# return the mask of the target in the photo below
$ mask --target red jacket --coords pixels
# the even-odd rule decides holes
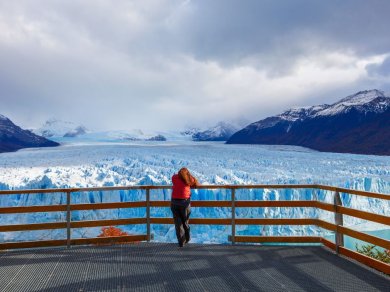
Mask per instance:
[[[177,173],[172,176],[173,189],[172,187],[172,199],[186,199],[190,198],[191,193],[190,188],[190,186],[186,185],[180,178]],[[195,181],[192,183],[195,184]]]

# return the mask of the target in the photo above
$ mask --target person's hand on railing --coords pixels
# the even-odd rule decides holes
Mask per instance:
[[[193,178],[194,180],[192,185],[190,186],[194,188],[195,188],[201,185],[198,180],[194,177]]]

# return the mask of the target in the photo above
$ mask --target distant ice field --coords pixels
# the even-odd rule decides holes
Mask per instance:
[[[85,142],[66,144],[57,148],[25,149],[17,152],[0,154],[0,189],[113,186],[161,184],[171,184],[170,177],[182,167],[187,167],[204,184],[324,184],[349,188],[390,194],[390,157],[366,155],[323,153],[300,147],[289,146],[241,145],[227,145],[217,142],[180,142],[89,143]],[[244,190],[237,193],[238,199],[262,200],[278,200],[319,199],[330,202],[333,198],[331,192],[308,190]],[[238,208],[236,213],[237,217],[280,218],[293,218],[318,217],[333,221],[332,214],[299,208],[255,208],[250,210]],[[309,226],[238,226],[237,234],[271,235],[320,234],[325,231]],[[16,206],[41,204],[57,204],[63,202],[63,194],[56,197],[44,195],[4,196],[0,198],[0,206]],[[73,212],[74,220],[108,219],[143,216],[145,209],[136,209]],[[193,226],[193,242],[227,242],[227,236],[230,232],[230,227],[222,226]],[[144,194],[140,192],[122,192],[77,194],[74,198],[74,202],[120,201],[142,199]],[[363,210],[389,215],[390,205],[382,200],[359,198],[343,194],[343,203],[347,206]],[[37,238],[63,238],[66,233],[62,231],[44,231],[25,233],[0,233],[0,240],[23,240]],[[44,216],[33,214],[18,215],[16,223],[43,221],[50,222],[63,220],[63,214],[51,213]],[[193,208],[192,217],[231,217],[230,208],[218,208],[214,210],[207,208]],[[175,241],[173,226],[155,225],[152,230],[157,241]],[[217,191],[200,190],[193,192],[193,199],[230,199],[229,191]],[[350,218],[345,218],[346,225],[355,226],[362,230],[383,230],[387,227]],[[99,228],[73,231],[75,237],[97,236]],[[153,208],[152,216],[159,217],[170,216],[170,211],[166,208]],[[170,191],[159,191],[152,194],[153,199],[170,200]],[[15,215],[0,215],[1,224],[15,224]],[[121,226],[130,233],[144,233],[143,226]]]
[[[37,182],[45,176],[49,178],[56,187],[119,185],[137,184],[146,179],[151,179],[154,183],[169,184],[171,175],[181,167],[186,166],[197,176],[202,183],[219,184],[236,184],[305,183],[321,183],[370,191],[390,193],[390,157],[382,156],[326,153],[320,152],[300,147],[290,146],[244,145],[227,145],[217,142],[206,142],[174,144],[167,142],[142,142],[127,144],[120,143],[114,144],[105,143],[95,144],[70,144],[55,148],[47,148],[25,149],[17,152],[0,154],[0,182],[14,188],[20,188],[33,182]]]

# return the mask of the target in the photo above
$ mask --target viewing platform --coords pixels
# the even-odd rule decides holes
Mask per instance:
[[[337,255],[325,247],[315,246],[295,247],[283,246],[227,245],[213,245],[189,244],[180,250],[174,243],[152,243],[142,242],[138,243],[107,246],[81,246],[68,248],[50,248],[8,251],[0,254],[0,291],[40,291],[44,292],[97,291],[352,291],[390,291],[390,281],[388,277],[362,265]]]
[[[190,218],[190,225],[222,225],[229,226],[231,233],[226,235],[230,244],[204,244],[190,243],[180,250],[176,243],[153,242],[152,224],[173,225],[173,218],[151,217],[152,208],[169,208],[170,200],[151,200],[151,191],[157,192],[168,189],[172,186],[138,186],[66,189],[12,190],[0,191],[0,195],[61,195],[60,204],[28,206],[0,206],[0,214],[6,214],[47,213],[55,212],[63,214],[50,222],[19,223],[16,216],[12,224],[0,225],[0,232],[16,232],[63,229],[66,238],[57,239],[43,238],[33,241],[0,242],[0,291],[182,291],[390,291],[390,265],[357,252],[344,246],[344,236],[351,237],[390,251],[390,241],[386,238],[377,237],[343,224],[343,215],[350,216],[390,227],[390,216],[344,206],[340,195],[361,196],[386,202],[390,199],[390,195],[319,185],[202,185],[197,189],[223,189],[226,195],[224,200],[193,200],[190,205],[194,208],[225,208],[229,217],[217,218]],[[333,196],[332,203],[322,201],[314,196],[311,200],[240,200],[235,193],[241,190],[268,189],[320,190],[328,192]],[[260,225],[314,226],[335,234],[333,239],[305,234],[290,236],[244,236],[236,233],[237,225]],[[301,218],[244,218],[237,215],[240,208],[309,208],[334,213],[332,220],[325,220],[315,215]],[[72,230],[82,228],[131,225],[144,225],[145,234],[138,234],[108,237],[74,238]],[[142,208],[141,217],[86,220],[73,215],[74,211]],[[139,191],[135,201],[94,202],[71,200],[95,192],[118,192]]]

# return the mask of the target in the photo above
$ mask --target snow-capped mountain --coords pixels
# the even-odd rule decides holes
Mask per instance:
[[[86,134],[87,133],[87,129],[83,126],[79,126],[75,128],[76,129],[71,130],[66,133],[65,133],[63,137],[75,137]]]
[[[0,153],[3,152],[15,151],[23,148],[36,147],[45,147],[58,146],[59,144],[55,142],[46,139],[46,138],[36,135],[28,130],[24,130],[17,126],[10,120],[6,117],[0,114]]]
[[[219,122],[218,124],[211,128],[207,130],[203,131],[199,131],[192,134],[192,139],[195,141],[227,141],[238,129],[237,127],[231,124],[224,122]]]
[[[324,108],[317,113],[316,116],[329,116],[348,113],[349,111],[354,110],[364,113],[372,112],[381,113],[388,109],[390,105],[390,98],[382,91],[373,89],[375,90],[370,90],[362,91],[344,98],[332,105],[323,105]]]
[[[84,134],[79,136],[70,136],[69,133],[60,138],[53,138],[57,141],[66,142],[112,142],[118,143],[123,142],[148,141],[165,141],[167,140],[166,136],[160,133],[146,133],[138,129],[128,130],[104,131],[95,131],[97,132],[90,131]],[[67,138],[72,137],[71,140]]]
[[[45,122],[45,124],[40,128],[33,131],[38,135],[48,138],[54,137],[75,137],[86,134],[88,132],[86,128],[82,125],[77,124],[72,122],[60,120],[53,118]]]
[[[78,142],[116,142],[149,141],[162,141],[191,140],[185,134],[177,132],[146,132],[140,129],[122,130],[99,131],[95,131],[88,129],[83,125],[79,125],[73,122],[59,120],[54,118],[47,121],[42,127],[33,131],[35,134],[50,138],[60,143],[65,142],[65,143]]]
[[[180,132],[180,135],[184,136],[188,136],[193,137],[191,136],[197,133],[202,131],[201,128],[195,127],[190,127]]]
[[[295,108],[291,109],[276,116],[267,118],[254,123],[235,133],[226,143],[232,144],[278,144],[303,146],[322,151],[368,154],[390,155],[390,105],[390,97],[383,92],[376,89],[359,92],[342,99],[334,104]]]

